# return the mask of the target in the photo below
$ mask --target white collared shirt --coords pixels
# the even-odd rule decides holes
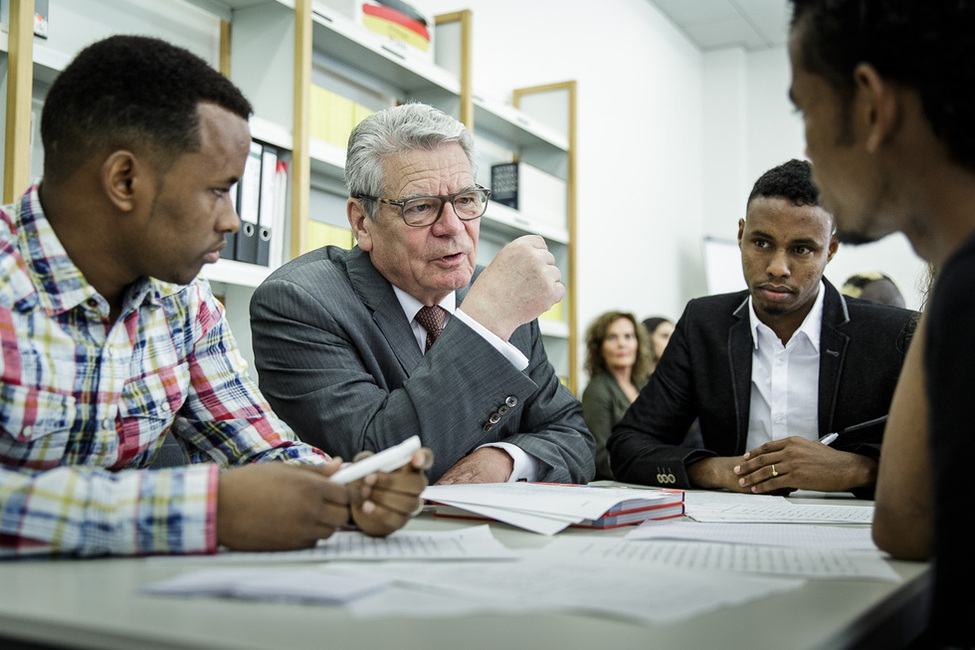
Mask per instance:
[[[448,313],[447,322],[454,315],[499,351],[516,369],[523,371],[529,366],[529,360],[519,349],[499,337],[459,309],[456,304],[456,292],[451,292],[438,305]],[[513,460],[513,470],[508,480],[510,482],[521,480],[537,481],[538,473],[535,459],[520,448],[510,443],[499,442],[482,445],[482,447],[498,447],[506,451]],[[411,295],[394,285],[391,285],[409,322],[421,352],[425,349],[427,331],[415,319],[415,315],[424,305]]]
[[[749,316],[753,344],[749,422],[746,450],[751,450],[767,442],[793,436],[800,436],[810,440],[818,440],[818,415],[820,340],[825,289],[821,282],[818,295],[804,321],[784,346],[770,327],[760,321],[749,297]]]

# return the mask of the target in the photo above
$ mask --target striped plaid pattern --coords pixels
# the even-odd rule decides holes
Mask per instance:
[[[324,455],[297,440],[287,424],[275,417],[247,373],[223,314],[205,279],[181,287],[146,278],[129,288],[120,318],[111,328],[108,302],[96,292],[70,260],[43,214],[35,185],[17,202],[0,213],[0,557],[25,554],[104,554],[191,553],[216,551],[214,516],[218,468],[264,460],[321,463]],[[170,428],[198,464],[182,468],[145,471]]]

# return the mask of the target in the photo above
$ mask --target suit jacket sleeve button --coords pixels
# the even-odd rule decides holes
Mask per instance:
[[[509,396],[505,399],[505,403],[508,407],[513,408],[518,404],[518,400],[517,397],[513,396]]]

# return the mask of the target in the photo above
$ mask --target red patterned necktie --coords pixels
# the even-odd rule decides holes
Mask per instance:
[[[415,314],[415,319],[427,332],[426,342],[424,352],[429,351],[434,342],[444,328],[447,317],[447,312],[441,306],[424,306]]]

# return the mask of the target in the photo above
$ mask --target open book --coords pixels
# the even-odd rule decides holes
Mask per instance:
[[[518,482],[513,483],[442,485],[427,487],[422,496],[435,505],[435,515],[446,516],[494,519],[541,534],[551,535],[571,526],[607,528],[639,523],[648,519],[661,519],[683,515],[684,492],[679,490],[651,489]]]

